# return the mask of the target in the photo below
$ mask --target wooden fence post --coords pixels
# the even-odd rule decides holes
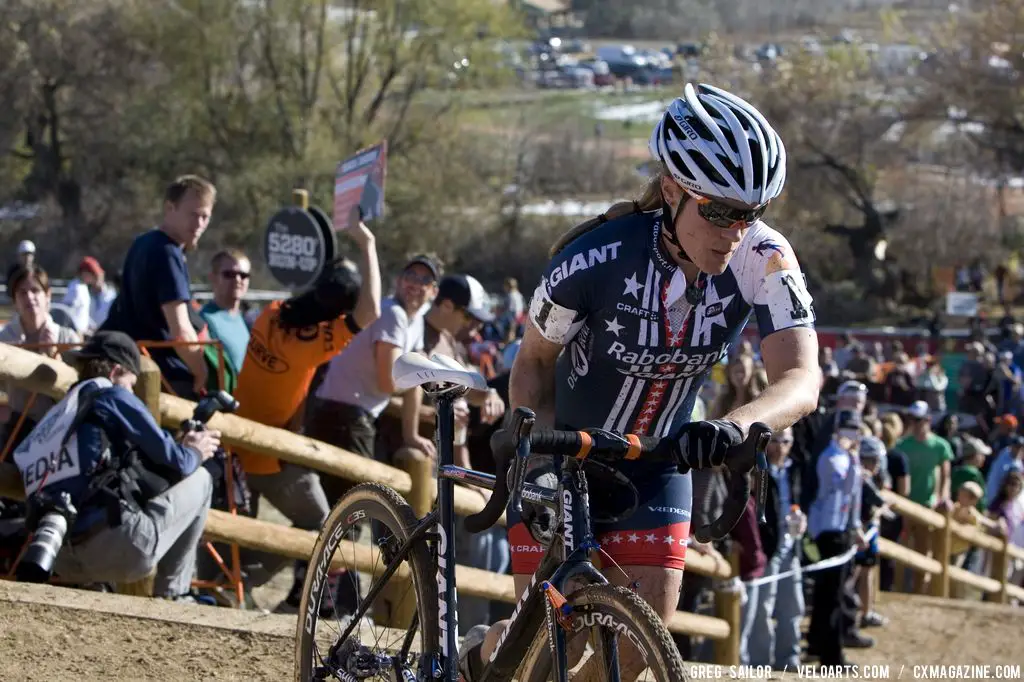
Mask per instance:
[[[739,660],[741,629],[741,610],[744,586],[739,582],[739,591],[735,590],[736,581],[723,581],[715,594],[715,616],[729,623],[729,637],[714,642],[714,663],[725,666],[739,665]],[[733,577],[738,577],[740,573],[739,564],[739,547],[737,543],[733,543],[733,547],[730,557],[731,573]]]
[[[931,529],[931,542],[933,549],[933,557],[941,564],[941,573],[932,576],[930,592],[932,596],[943,598],[949,598],[950,581],[949,572],[952,526],[952,510],[948,508],[943,512],[944,520],[942,526]]]
[[[1008,593],[1007,589],[1009,573],[1009,543],[1008,538],[1004,537],[1001,540],[1001,550],[991,554],[990,577],[1000,583],[1000,589],[998,593],[990,593],[986,595],[987,600],[1002,604],[1008,603]]]
[[[159,368],[151,358],[144,356],[140,358],[142,372],[139,376],[135,388],[136,395],[144,402],[158,424],[160,420],[160,410],[161,376]],[[152,597],[155,577],[155,572],[137,581],[116,584],[117,593],[137,596]]]
[[[435,466],[434,461],[412,448],[401,448],[396,453],[394,459],[396,465],[411,475],[412,487],[406,498],[418,519],[429,513],[433,505],[434,477]],[[410,626],[416,607],[415,593],[411,581],[403,581],[393,578],[388,584],[381,596],[382,603],[386,605],[385,624],[389,627],[406,629]]]

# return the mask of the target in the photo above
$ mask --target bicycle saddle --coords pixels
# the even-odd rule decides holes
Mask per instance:
[[[428,358],[418,352],[409,352],[399,356],[393,367],[392,374],[397,390],[404,391],[428,383],[446,382],[478,390],[488,390],[488,385],[483,376],[476,372],[465,368],[452,358],[443,355],[435,354]]]

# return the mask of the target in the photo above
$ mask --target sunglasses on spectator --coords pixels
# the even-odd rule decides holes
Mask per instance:
[[[403,274],[403,278],[412,283],[424,286],[428,286],[434,283],[435,279],[430,275],[418,275],[411,271],[408,271]]]
[[[727,229],[746,226],[753,223],[760,219],[766,211],[768,204],[750,209],[733,207],[687,190],[686,191],[697,203],[699,216],[718,228]]]
[[[250,278],[250,273],[248,272],[236,270],[229,270],[227,271],[222,271],[221,275],[224,279],[231,280],[239,278],[246,280]]]

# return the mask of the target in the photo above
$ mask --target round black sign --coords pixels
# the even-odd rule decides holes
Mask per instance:
[[[286,287],[300,289],[308,286],[315,282],[322,271],[327,260],[326,240],[320,225],[313,215],[300,207],[287,207],[278,212],[269,221],[265,238],[265,258],[271,272],[277,281]]]
[[[335,259],[339,254],[338,253],[335,234],[332,228],[331,220],[323,210],[316,206],[310,205],[308,210],[317,222],[320,227],[325,239],[325,262],[329,263]]]

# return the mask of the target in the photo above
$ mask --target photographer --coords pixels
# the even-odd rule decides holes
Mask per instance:
[[[179,444],[157,425],[144,404],[131,392],[140,372],[140,356],[134,342],[122,332],[100,331],[79,351],[67,355],[78,367],[81,379],[44,417],[14,454],[28,497],[30,528],[38,522],[33,541],[18,567],[19,579],[46,580],[52,567],[64,582],[127,582],[139,580],[157,569],[153,595],[173,599],[187,598],[195,566],[197,546],[211,501],[212,477],[200,464],[213,456],[219,444],[219,431],[190,431]]]

